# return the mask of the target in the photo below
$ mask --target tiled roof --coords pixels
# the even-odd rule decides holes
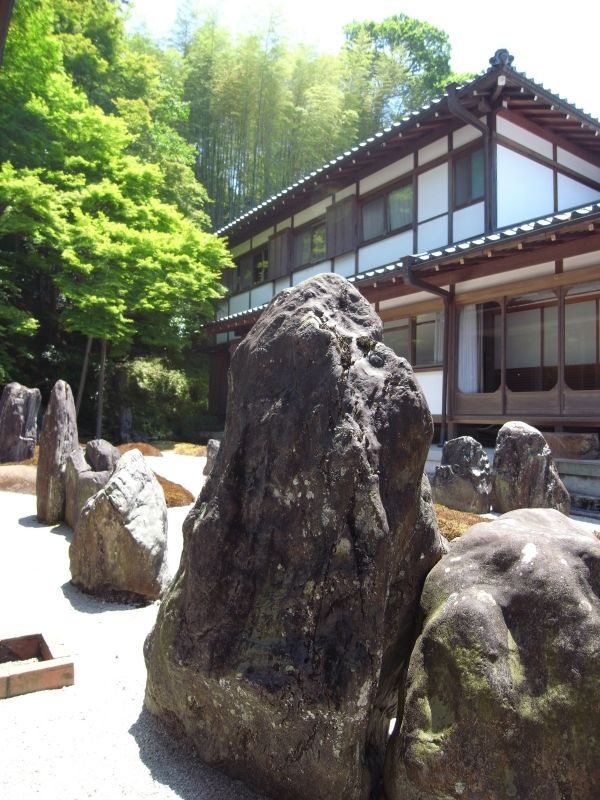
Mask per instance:
[[[538,237],[540,233],[548,234],[582,222],[590,223],[600,220],[600,201],[544,217],[540,217],[509,226],[489,235],[483,235],[429,251],[407,256],[400,260],[365,271],[347,279],[359,287],[374,281],[380,281],[393,276],[401,276],[409,265],[415,268],[433,266],[440,262],[455,258],[462,258],[503,246],[506,243],[523,241],[533,237]],[[209,323],[206,327],[232,322],[239,322],[240,326],[261,313],[268,304],[266,303],[247,310],[219,318],[213,323]]]
[[[446,112],[446,102],[450,96],[447,91],[441,98],[435,99],[417,111],[407,114],[399,121],[394,123],[329,161],[267,199],[216,231],[217,235],[225,236],[241,225],[262,212],[273,209],[277,204],[288,197],[295,197],[297,191],[306,188],[314,188],[315,184],[327,181],[333,169],[340,173],[356,164],[358,159],[370,153],[373,147],[383,146],[391,140],[408,133],[412,133],[431,117],[437,118],[442,111]],[[515,71],[511,66],[513,58],[504,50],[499,50],[490,60],[490,67],[467,84],[454,88],[458,96],[463,97],[473,94],[482,85],[488,85],[490,77],[503,74],[512,79],[523,89],[533,93],[536,104],[542,101],[550,104],[548,113],[562,112],[567,120],[571,119],[570,130],[574,129],[573,118],[577,117],[578,134],[585,131],[599,138],[598,144],[600,149],[600,122],[585,112],[520,72]]]

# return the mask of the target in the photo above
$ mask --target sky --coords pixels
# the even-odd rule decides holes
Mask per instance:
[[[452,49],[452,67],[454,71],[480,73],[488,67],[488,60],[498,48],[507,48],[514,57],[513,67],[596,118],[600,119],[600,94],[598,62],[598,32],[600,28],[600,2],[592,0],[572,4],[563,0],[503,0],[497,3],[468,0],[341,0],[339,5],[330,0],[225,0],[201,2],[197,4],[199,12],[215,12],[220,22],[235,32],[258,29],[275,12],[283,22],[282,29],[289,40],[312,44],[323,52],[337,52],[343,41],[342,26],[351,21],[369,19],[378,21],[394,14],[403,13],[435,25],[448,33]],[[195,0],[134,0],[128,28],[133,29],[143,24],[149,33],[165,42],[175,19],[178,5],[184,2],[194,4]]]

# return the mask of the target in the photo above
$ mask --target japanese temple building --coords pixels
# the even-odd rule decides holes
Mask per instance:
[[[600,122],[515,70],[507,50],[498,50],[485,73],[463,86],[449,86],[444,96],[327,163],[217,231],[228,239],[238,269],[225,273],[228,292],[208,329],[215,339],[210,354],[210,410],[224,415],[227,389],[227,369],[232,352],[275,294],[318,273],[333,272],[349,278],[369,301],[384,322],[384,342],[411,362],[444,438],[471,428],[499,425],[518,418],[545,430],[600,430]]]

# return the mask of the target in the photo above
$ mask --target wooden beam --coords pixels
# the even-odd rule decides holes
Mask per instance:
[[[435,311],[443,310],[444,305],[443,300],[441,298],[427,301],[411,303],[390,308],[381,309],[378,312],[379,317],[385,322],[391,321],[405,317],[428,313]]]
[[[546,289],[555,289],[566,285],[585,283],[597,279],[599,274],[599,266],[595,266],[559,273],[554,272],[545,276],[539,276],[510,283],[505,283],[487,288],[457,294],[455,299],[457,305],[463,305],[482,302],[491,299],[497,300],[499,296],[517,295],[529,293]]]

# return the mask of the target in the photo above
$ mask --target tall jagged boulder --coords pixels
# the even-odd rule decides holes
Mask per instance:
[[[41,402],[41,394],[39,389],[30,389],[16,382],[11,382],[4,387],[0,400],[0,463],[22,461],[33,457],[37,438],[37,417]]]
[[[492,509],[500,513],[522,508],[554,508],[568,515],[571,507],[570,496],[561,480],[549,447],[542,433],[532,426],[520,421],[512,421],[505,424],[498,433],[492,468]]]
[[[431,485],[434,501],[453,509],[480,514],[490,511],[491,483],[490,465],[485,451],[481,444],[469,436],[462,436],[448,441],[444,444],[440,466],[436,469]]]
[[[450,552],[427,576],[421,600],[424,624],[412,654],[399,718],[386,756],[386,800],[496,800],[512,798],[519,800],[596,800],[600,783],[600,645],[600,542],[596,536],[554,509],[511,511],[491,523],[479,523],[454,542]]]
[[[65,381],[58,380],[53,387],[46,412],[44,416],[39,444],[39,452],[36,481],[37,515],[39,520],[48,524],[54,524],[64,520],[65,502],[65,466],[68,455],[79,446],[75,405],[71,388]]]
[[[148,674],[145,700],[148,710],[191,738],[202,759],[276,797],[296,800],[365,799],[379,790],[389,717],[395,712],[400,674],[412,646],[414,618],[422,581],[444,550],[421,477],[432,434],[432,419],[409,364],[381,343],[382,325],[365,300],[346,280],[334,275],[321,275],[276,296],[232,358],[225,434],[217,462],[184,526],[184,548],[180,568],[165,597],[145,649]]]
[[[167,532],[167,511],[163,491],[140,452],[134,449],[124,454],[119,460],[107,484],[88,500],[79,515],[69,553],[72,582],[84,591],[111,599],[151,601],[161,596],[168,580],[166,558]]]

